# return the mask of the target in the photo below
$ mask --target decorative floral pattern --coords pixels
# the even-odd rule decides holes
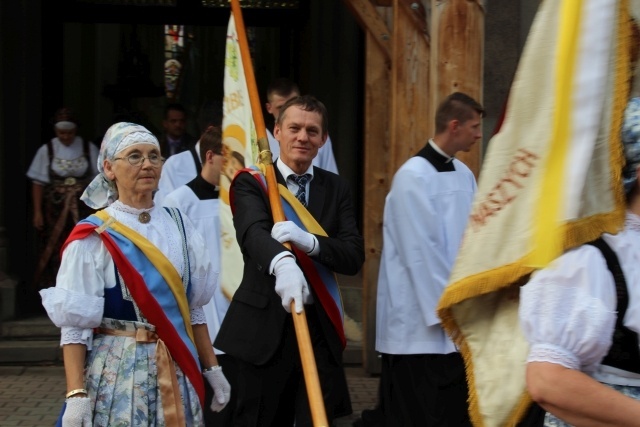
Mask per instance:
[[[93,427],[108,426],[139,426],[157,427],[165,425],[164,416],[157,378],[157,371],[155,359],[156,343],[139,343],[132,337],[97,334],[94,338],[94,346],[87,356],[86,388],[91,391],[89,396],[94,404]],[[204,426],[203,415],[196,391],[186,378],[178,365],[174,363],[180,391],[184,405],[187,426]],[[104,318],[100,327],[110,329],[133,332],[138,328],[155,331],[155,327],[149,324]]]

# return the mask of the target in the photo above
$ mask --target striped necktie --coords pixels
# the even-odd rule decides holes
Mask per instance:
[[[312,174],[296,175],[293,174],[289,176],[299,187],[297,192],[295,196],[305,207],[307,206],[306,193],[306,186],[310,179]]]

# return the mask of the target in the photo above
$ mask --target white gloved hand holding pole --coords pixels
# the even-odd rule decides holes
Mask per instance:
[[[305,277],[301,270],[298,266],[294,258],[290,256],[285,256],[276,263],[274,267],[274,273],[276,277],[275,291],[281,297],[283,307],[287,312],[291,312],[291,301],[295,301],[295,312],[300,314],[303,310],[303,302],[310,300],[310,294],[307,282]]]
[[[303,230],[291,221],[282,221],[274,224],[271,232],[271,236],[280,243],[290,242],[308,255],[314,255],[319,251],[319,246],[316,238],[314,235]]]
[[[92,411],[90,397],[73,397],[66,399],[66,407],[62,419],[62,427],[92,427]]]
[[[210,407],[213,412],[221,412],[230,400],[230,396],[231,388],[229,383],[222,371],[222,367],[218,366],[215,366],[204,371],[203,374],[211,386],[214,392],[214,395]]]

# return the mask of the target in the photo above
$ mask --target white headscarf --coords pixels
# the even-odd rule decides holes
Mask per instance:
[[[111,126],[106,132],[101,145],[97,161],[97,166],[99,173],[87,187],[80,198],[85,204],[94,209],[104,208],[114,202],[118,197],[118,193],[114,182],[105,177],[103,164],[105,159],[113,160],[116,155],[126,149],[134,145],[145,144],[151,144],[160,149],[159,143],[156,137],[148,130],[144,127],[133,123],[124,122],[120,122]]]

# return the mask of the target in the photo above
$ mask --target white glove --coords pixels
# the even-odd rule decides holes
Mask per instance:
[[[318,243],[316,237],[312,234],[305,231],[300,228],[293,221],[282,221],[274,224],[270,235],[280,243],[290,242],[307,254],[318,253],[313,251],[318,247]]]
[[[89,397],[74,397],[66,399],[66,407],[62,419],[62,427],[92,427],[92,414],[91,401]]]
[[[291,313],[291,301],[295,301],[295,312],[300,314],[303,310],[303,302],[310,300],[310,295],[308,285],[304,275],[298,266],[294,258],[290,256],[285,256],[276,263],[274,267],[274,273],[276,277],[275,291],[281,297],[283,307],[287,312]]]
[[[222,366],[215,369],[203,372],[203,374],[211,386],[214,392],[214,396],[210,407],[213,412],[220,412],[229,403],[231,389],[230,385],[222,371]]]

